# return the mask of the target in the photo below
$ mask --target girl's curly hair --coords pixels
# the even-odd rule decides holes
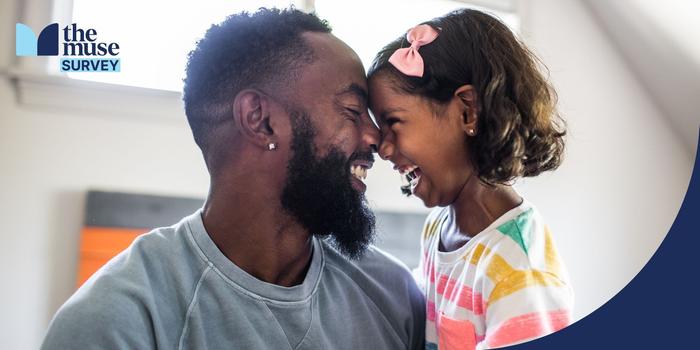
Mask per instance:
[[[481,180],[488,184],[507,184],[519,177],[533,177],[544,171],[556,169],[562,162],[566,124],[556,109],[557,94],[539,69],[540,61],[503,23],[488,14],[473,9],[462,9],[425,23],[441,31],[436,40],[419,49],[425,65],[423,77],[405,76],[387,61],[396,50],[410,45],[403,36],[390,43],[378,53],[369,70],[368,77],[387,74],[396,84],[400,92],[426,97],[440,106],[451,100],[456,89],[464,85],[473,85],[477,94],[478,107],[477,134],[470,143],[472,161]]]

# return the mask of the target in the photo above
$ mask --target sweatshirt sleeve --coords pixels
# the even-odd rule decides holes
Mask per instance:
[[[127,293],[115,291],[98,291],[99,285],[94,288],[80,290],[61,307],[51,322],[41,348],[46,350],[59,349],[149,349],[155,348],[155,343],[152,318],[144,304]]]

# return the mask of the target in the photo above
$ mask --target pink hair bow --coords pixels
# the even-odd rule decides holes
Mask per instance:
[[[432,26],[425,24],[421,24],[409,30],[406,35],[408,42],[412,44],[410,47],[398,49],[391,56],[388,61],[396,68],[405,75],[417,77],[422,77],[424,73],[424,61],[418,51],[419,48],[430,43],[436,39],[439,33]]]

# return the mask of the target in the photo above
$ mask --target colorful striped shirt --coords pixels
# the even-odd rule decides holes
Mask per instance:
[[[568,281],[568,276],[555,247],[551,233],[534,207],[525,200],[521,205],[507,212],[457,250],[449,252],[442,252],[438,250],[441,234],[457,230],[454,211],[449,207],[434,209],[428,217],[423,231],[422,255],[417,277],[426,294],[427,321],[426,326],[426,349],[483,349],[507,346],[538,338],[570,325],[573,302],[573,291]]]

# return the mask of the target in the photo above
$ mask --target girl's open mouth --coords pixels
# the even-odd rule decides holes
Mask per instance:
[[[401,192],[406,195],[409,196],[414,193],[416,188],[419,184],[422,173],[419,167],[412,165],[410,166],[403,167],[398,171],[400,172],[402,181]]]

